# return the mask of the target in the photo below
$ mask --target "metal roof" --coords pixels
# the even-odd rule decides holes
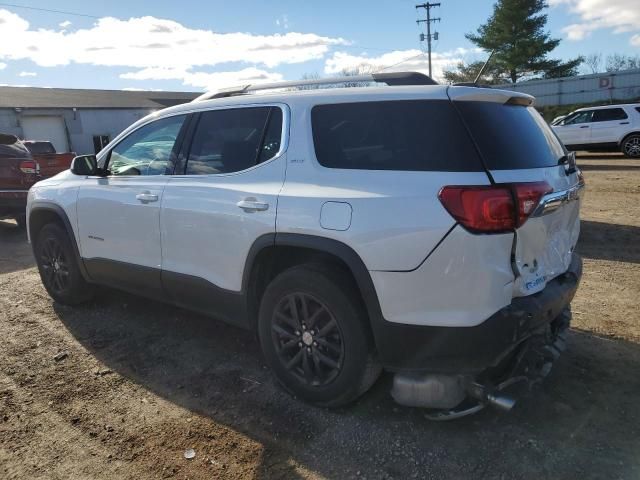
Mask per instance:
[[[136,108],[149,108],[154,109],[167,107],[189,102],[197,97],[200,93],[184,92],[133,91],[119,90],[68,89],[52,88],[19,87],[0,86],[0,108]]]

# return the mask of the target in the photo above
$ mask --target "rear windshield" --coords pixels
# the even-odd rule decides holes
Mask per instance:
[[[485,162],[488,170],[499,170],[537,168],[555,166],[565,154],[563,146],[551,129],[537,111],[532,107],[526,107],[518,105],[507,105],[491,102],[460,101],[456,104],[465,120]]]
[[[50,142],[25,142],[25,145],[32,154],[51,154],[56,153],[55,149]]]
[[[451,102],[447,100],[412,100],[347,103],[315,106],[312,110],[312,127],[316,156],[320,164],[329,168],[375,170],[434,171],[482,171],[482,165],[467,133]]]
[[[16,159],[30,158],[30,153],[19,140],[15,137],[11,135],[6,135],[0,134],[0,160],[7,159]]]

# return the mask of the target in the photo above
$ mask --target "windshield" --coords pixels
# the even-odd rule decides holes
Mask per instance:
[[[566,153],[563,146],[549,126],[534,108],[515,105],[508,105],[491,102],[464,101],[456,103],[464,118],[489,170],[498,170],[536,168],[555,166]]]

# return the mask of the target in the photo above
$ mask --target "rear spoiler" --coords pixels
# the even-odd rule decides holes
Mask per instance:
[[[510,105],[533,106],[535,99],[533,96],[518,92],[492,88],[480,88],[477,86],[468,86],[454,85],[447,88],[447,93],[451,101],[481,101],[492,102]]]

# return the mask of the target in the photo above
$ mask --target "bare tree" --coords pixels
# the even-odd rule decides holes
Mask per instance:
[[[314,85],[303,85],[291,88],[290,90],[310,90],[322,88],[353,87],[357,87],[370,86],[374,84],[370,82],[355,82],[346,80],[343,82],[337,82],[336,84]],[[371,74],[382,69],[380,68],[376,68],[369,64],[362,64],[352,67],[343,69],[334,76],[339,77],[348,77]],[[316,71],[312,73],[305,73],[301,78],[301,80],[318,80],[322,78]]]
[[[605,70],[608,72],[615,72],[630,69],[636,69],[640,68],[640,55],[633,56],[629,55],[619,54],[615,54],[607,56],[606,61],[606,65]]]
[[[601,72],[602,62],[602,53],[592,53],[585,57],[584,63],[589,70],[593,74]]]

